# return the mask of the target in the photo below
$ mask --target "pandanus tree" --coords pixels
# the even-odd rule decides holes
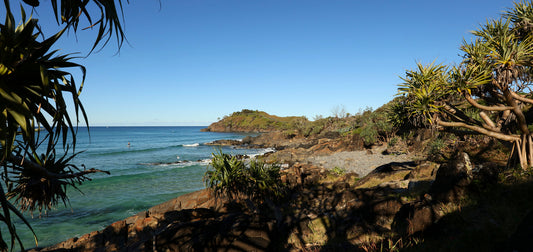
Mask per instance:
[[[9,3],[17,1],[4,0],[5,14],[5,22],[0,24],[0,168],[0,222],[6,226],[1,231],[9,231],[11,248],[17,243],[22,247],[22,242],[17,234],[12,216],[17,216],[30,226],[21,213],[26,210],[48,211],[55,204],[68,202],[66,191],[69,186],[73,187],[89,179],[88,174],[101,171],[73,165],[72,160],[76,155],[75,149],[78,124],[83,121],[88,125],[86,113],[80,99],[80,95],[85,77],[85,67],[73,62],[73,57],[69,54],[59,54],[53,47],[66,30],[77,32],[80,19],[86,18],[90,26],[98,30],[91,52],[99,45],[103,46],[115,35],[119,46],[124,42],[124,35],[120,23],[119,13],[122,7],[119,0],[117,6],[114,0],[50,0],[60,31],[48,37],[40,29],[37,19],[27,18],[23,7],[35,8],[40,5],[38,0],[25,0],[19,3],[21,7],[21,20],[16,22]],[[6,235],[0,232],[0,250],[7,250]],[[76,83],[72,69],[81,69],[81,82]],[[100,17],[93,20],[94,15]]]
[[[455,66],[447,66],[433,63],[426,65],[418,63],[416,69],[406,71],[406,76],[402,78],[404,83],[399,85],[399,93],[405,97],[405,105],[410,118],[424,119],[430,124],[442,129],[449,127],[458,127],[474,133],[481,134],[512,143],[512,149],[508,162],[508,166],[520,165],[523,169],[533,166],[533,143],[532,132],[528,125],[531,121],[528,117],[533,111],[533,99],[531,87],[533,75],[533,2],[520,2],[514,4],[514,8],[510,9],[497,20],[489,20],[477,30],[472,32],[475,37],[471,42],[463,41],[461,49],[464,54],[462,62]]]

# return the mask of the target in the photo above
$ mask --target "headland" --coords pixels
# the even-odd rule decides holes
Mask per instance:
[[[237,200],[214,194],[210,188],[184,195],[112,224],[106,228],[45,248],[37,248],[31,251],[61,251],[65,250],[86,251],[202,251],[207,250],[272,251],[346,250],[353,251],[397,251],[401,249],[420,251],[436,248],[465,250],[473,248],[505,250],[520,247],[525,241],[520,230],[528,227],[527,217],[533,204],[527,191],[533,188],[530,175],[519,175],[504,168],[506,157],[505,146],[487,137],[473,136],[454,137],[427,129],[419,129],[403,131],[379,124],[385,108],[352,116],[319,119],[312,122],[300,117],[286,118],[270,117],[275,122],[267,122],[264,112],[246,110],[235,114],[239,119],[229,116],[209,127],[206,131],[225,131],[229,129],[247,132],[264,132],[258,136],[245,138],[241,141],[215,141],[212,145],[231,145],[237,148],[271,148],[275,150],[260,157],[268,163],[281,164],[280,178],[287,190],[285,198],[276,202],[266,200],[258,204],[243,199]],[[253,123],[262,114],[262,123]],[[252,114],[253,119],[242,114]]]

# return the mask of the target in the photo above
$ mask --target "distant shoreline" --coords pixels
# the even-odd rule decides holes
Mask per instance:
[[[125,128],[140,127],[138,128],[147,127],[145,128],[150,127],[154,128],[157,127],[161,128],[168,127],[200,127],[209,127],[205,125],[182,125],[184,126],[176,125],[167,125],[169,126],[163,125],[142,125],[138,126],[134,125],[117,125],[109,126],[95,125],[97,126],[89,125],[89,127],[88,127],[85,125],[79,125],[78,128],[120,128],[120,127]]]

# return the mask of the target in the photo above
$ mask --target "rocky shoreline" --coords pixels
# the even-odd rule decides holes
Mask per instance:
[[[467,154],[462,153],[448,163],[442,164],[422,160],[419,155],[414,155],[416,149],[403,148],[403,152],[385,145],[364,148],[359,140],[339,137],[314,139],[288,138],[280,133],[267,133],[256,137],[226,143],[241,148],[276,148],[276,152],[265,154],[264,159],[286,164],[280,179],[288,186],[288,200],[275,205],[267,205],[263,208],[247,207],[224,198],[215,198],[211,191],[206,189],[184,195],[112,224],[103,230],[89,233],[46,248],[36,248],[30,251],[198,251],[213,250],[243,251],[307,251],[316,249],[337,250],[360,250],[373,251],[373,246],[389,237],[409,237],[416,240],[416,235],[439,222],[447,213],[444,209],[453,209],[455,202],[464,196],[473,181],[487,181],[495,178],[491,165],[473,165]],[[434,236],[442,235],[442,231],[432,230]]]

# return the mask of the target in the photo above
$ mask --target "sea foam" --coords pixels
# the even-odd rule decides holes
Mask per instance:
[[[197,147],[201,144],[197,143],[192,143],[194,144],[183,144],[183,147]]]

